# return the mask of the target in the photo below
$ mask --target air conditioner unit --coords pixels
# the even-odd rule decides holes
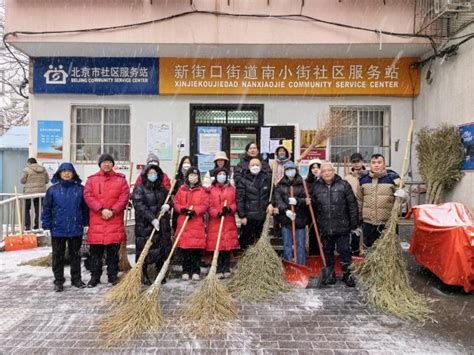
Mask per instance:
[[[434,13],[438,14],[446,12],[468,12],[473,11],[473,0],[434,0]]]

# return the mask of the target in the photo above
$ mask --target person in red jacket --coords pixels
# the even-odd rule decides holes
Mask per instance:
[[[128,202],[129,196],[129,187],[127,183],[125,175],[118,173],[113,170],[114,160],[112,156],[108,154],[102,154],[98,162],[100,169],[97,173],[88,177],[85,187],[84,194],[85,201],[89,208],[89,226],[87,242],[90,246],[91,262],[91,279],[87,286],[94,287],[101,281],[103,257],[105,251],[106,258],[108,282],[114,286],[118,281],[119,261],[118,251],[122,242],[126,241],[126,237],[124,223],[124,210]]]
[[[146,165],[154,165],[160,167],[160,162],[158,156],[150,152],[146,160]],[[165,189],[169,191],[171,187],[171,182],[167,174],[163,171],[163,178],[162,185]],[[136,180],[134,186],[140,185],[142,182],[142,174],[140,174]]]
[[[228,179],[229,173],[227,169],[223,167],[216,169],[214,175],[216,178],[213,182],[209,190],[209,205],[208,236],[206,246],[207,251],[214,251],[216,247],[221,219],[224,215],[224,220],[219,248],[219,253],[217,269],[218,277],[222,279],[230,276],[230,263],[231,251],[239,248],[237,229],[235,218],[235,214],[237,209],[236,200],[236,189],[230,184]]]
[[[187,281],[191,278],[194,280],[200,280],[200,272],[201,250],[206,249],[206,242],[204,216],[208,209],[209,205],[208,193],[201,184],[199,171],[196,167],[192,167],[187,170],[184,183],[179,189],[174,198],[174,208],[179,214],[177,224],[176,235],[178,234],[185,220],[186,216],[190,217],[181,236],[177,246],[181,249],[183,270],[182,279]]]

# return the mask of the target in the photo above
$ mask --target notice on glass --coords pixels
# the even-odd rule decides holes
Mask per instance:
[[[272,153],[269,148],[270,148],[270,127],[262,127],[260,131],[260,152],[263,153]]]
[[[214,155],[217,151],[221,151],[222,131],[222,127],[198,127],[198,153],[204,155]]]
[[[147,127],[147,150],[148,154],[152,153],[158,156],[160,160],[172,160],[172,124],[169,122],[148,122]]]

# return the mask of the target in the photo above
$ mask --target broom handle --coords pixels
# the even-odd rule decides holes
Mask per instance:
[[[326,261],[324,253],[320,236],[318,229],[314,212],[312,204],[308,205],[309,209],[316,238],[319,248],[324,267],[326,267]],[[303,178],[303,185],[305,192],[306,198],[310,198],[309,192],[307,186],[306,182]]]
[[[404,157],[402,165],[402,169],[400,172],[400,179],[399,188],[403,188],[404,183],[404,179],[406,172],[408,164],[411,147],[412,139],[413,132],[415,123],[415,119],[413,118],[410,123],[405,150],[404,153]]]
[[[23,237],[23,227],[21,215],[20,203],[19,199],[16,185],[14,186],[15,196],[15,202],[17,215],[20,231],[20,236]],[[26,212],[29,213],[29,211]]]
[[[226,215],[222,215],[220,219],[220,223],[219,227],[218,236],[215,249],[213,256],[213,257],[210,270],[208,275],[212,275],[212,276],[216,274],[217,264],[221,239],[222,232],[225,216]],[[224,207],[227,207],[227,200],[225,200],[224,203]]]
[[[272,198],[274,187],[275,174],[276,166],[276,159],[274,159],[273,166],[271,170],[272,170],[271,187],[269,198],[269,203],[273,202],[272,201]]]
[[[292,228],[293,246],[293,250],[295,263],[297,263],[297,256],[296,237],[296,223],[295,219],[291,221],[292,223]],[[290,197],[294,198],[294,194],[293,187],[291,184],[290,189]],[[294,205],[290,205],[291,210],[294,215],[295,211]]]
[[[187,215],[176,238],[174,242],[171,250],[167,258],[162,267],[153,284],[147,291],[147,292],[152,293],[155,287],[159,287],[164,279],[167,271],[169,267],[170,262],[178,243],[184,231],[190,217]],[[189,211],[193,211],[193,206],[190,206]]]

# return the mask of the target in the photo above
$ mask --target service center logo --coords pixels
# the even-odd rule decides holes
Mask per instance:
[[[63,69],[63,65],[59,65],[58,67],[54,67],[53,65],[49,65],[49,69],[45,72],[44,76],[46,80],[46,84],[63,85],[65,85],[67,80],[68,76],[67,72]]]

